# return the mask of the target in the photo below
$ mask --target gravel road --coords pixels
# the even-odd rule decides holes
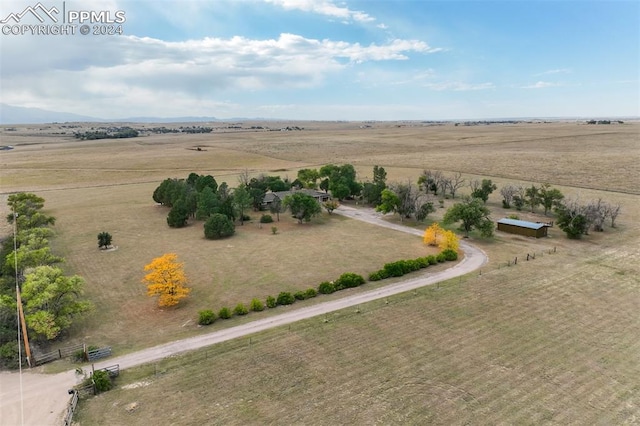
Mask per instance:
[[[487,256],[479,249],[461,240],[460,246],[464,254],[463,260],[450,268],[433,274],[428,273],[377,289],[306,307],[300,308],[294,306],[278,309],[289,310],[278,315],[218,331],[160,345],[118,357],[113,357],[94,364],[96,369],[116,364],[124,369],[155,361],[170,356],[233,339],[246,336],[271,328],[280,326],[393,295],[422,287],[463,275],[478,269],[487,262]],[[74,370],[54,375],[40,374],[30,371],[22,373],[22,379],[18,373],[0,373],[0,425],[60,425],[69,397],[67,391],[77,383],[79,379]],[[423,235],[422,231],[387,222],[381,219],[381,215],[370,209],[357,209],[341,205],[334,213],[376,225],[419,236]],[[22,393],[20,390],[22,380]]]

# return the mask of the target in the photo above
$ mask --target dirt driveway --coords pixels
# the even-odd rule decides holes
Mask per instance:
[[[153,347],[118,357],[95,363],[95,368],[101,368],[119,363],[121,370],[139,365],[155,361],[169,356],[245,336],[271,328],[276,327],[408,291],[460,276],[476,270],[487,262],[487,254],[462,240],[460,246],[464,253],[464,259],[449,269],[432,274],[428,273],[384,287],[335,300],[301,308],[294,308],[282,314],[214,332]],[[20,392],[20,375],[16,373],[0,373],[0,425],[32,425],[36,426],[51,425],[60,425],[69,397],[67,391],[77,383],[79,379],[74,370],[50,376],[29,371],[22,374],[22,392]],[[422,231],[383,221],[379,214],[370,209],[358,209],[342,206],[333,213],[422,237]]]

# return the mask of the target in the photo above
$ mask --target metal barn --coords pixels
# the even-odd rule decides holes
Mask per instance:
[[[547,225],[543,223],[530,222],[526,221],[512,219],[504,218],[497,221],[497,229],[504,232],[526,236],[538,238],[547,236]]]

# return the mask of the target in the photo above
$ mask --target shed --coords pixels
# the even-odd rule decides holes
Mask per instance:
[[[539,223],[520,220],[505,218],[498,220],[497,229],[504,232],[526,236],[538,238],[547,236],[547,225],[543,223]]]

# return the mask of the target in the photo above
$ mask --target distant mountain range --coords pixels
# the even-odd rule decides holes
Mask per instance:
[[[50,111],[44,109],[20,107],[0,103],[0,125],[19,124],[37,124],[57,122],[119,122],[146,123],[196,122],[202,122],[223,121],[214,117],[132,117],[117,119],[106,119],[70,113]],[[233,118],[224,121],[237,121],[243,119],[237,118]]]

